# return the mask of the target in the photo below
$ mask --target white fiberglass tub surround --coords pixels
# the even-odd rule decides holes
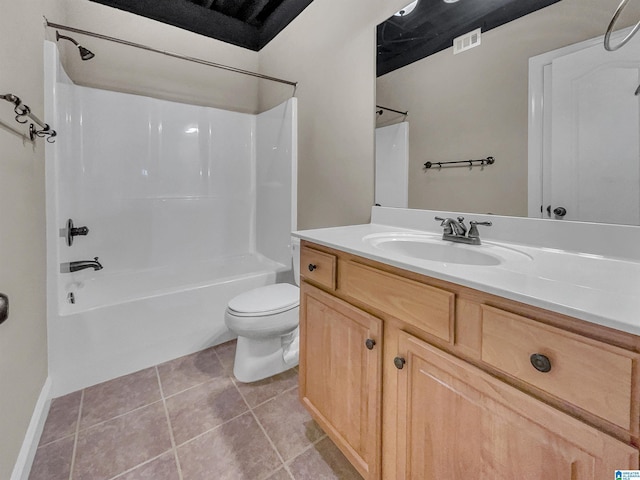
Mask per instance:
[[[290,233],[296,226],[296,99],[256,116],[77,86],[70,81],[59,64],[55,44],[45,42],[47,120],[59,132],[55,144],[47,145],[47,218],[49,353],[54,397],[231,339],[223,318],[228,299],[246,290],[271,283],[291,270]],[[69,262],[92,259],[97,256],[104,269],[60,273]],[[89,235],[76,237],[69,248],[62,235],[68,217],[78,226],[88,226]]]

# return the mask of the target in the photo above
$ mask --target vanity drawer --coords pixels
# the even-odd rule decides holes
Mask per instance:
[[[637,395],[638,387],[634,372],[638,358],[637,354],[543,324],[518,315],[482,304],[482,360],[487,363],[544,391],[598,416],[629,431],[637,429],[632,420],[637,416],[634,405]],[[537,361],[539,370],[532,365]],[[551,367],[547,372],[540,371]]]
[[[340,264],[340,278],[339,287],[341,292],[365,304],[383,312],[450,343],[453,343],[454,309],[455,294],[442,289],[411,280],[364,265],[352,261],[348,261]]]
[[[336,278],[337,256],[319,251],[306,246],[301,246],[301,252],[300,267],[301,271],[300,273],[305,279],[332,290],[336,289]]]

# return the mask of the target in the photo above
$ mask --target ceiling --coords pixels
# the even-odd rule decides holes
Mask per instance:
[[[442,0],[419,0],[414,10],[403,17],[393,16],[377,26],[377,76],[383,75],[452,46],[454,38],[479,28],[484,32],[555,3],[560,0],[461,0],[454,3],[447,3]]]
[[[258,52],[306,8],[314,0],[91,0],[95,2],[123,10],[219,40]]]

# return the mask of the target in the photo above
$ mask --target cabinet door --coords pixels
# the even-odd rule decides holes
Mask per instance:
[[[431,346],[401,331],[398,346],[398,358],[406,361],[396,360],[398,379],[397,408],[398,415],[397,434],[398,450],[397,479],[432,479],[465,480],[471,478],[483,480],[541,479],[568,480],[597,480],[612,478],[616,469],[638,469],[637,450],[545,404],[466,363]]]
[[[301,348],[299,377],[301,401],[365,479],[376,479],[380,477],[381,393],[381,355],[382,321],[326,293],[303,282],[301,292],[300,336]]]

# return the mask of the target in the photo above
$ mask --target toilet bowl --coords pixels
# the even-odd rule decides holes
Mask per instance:
[[[225,322],[227,327],[238,336],[234,364],[234,375],[239,381],[247,383],[257,381],[277,374],[294,367],[298,364],[299,342],[298,338],[299,308],[300,295],[298,286],[286,283],[280,283],[257,288],[243,293],[229,301],[225,314]],[[299,239],[292,239],[292,251],[295,284],[299,284]]]

